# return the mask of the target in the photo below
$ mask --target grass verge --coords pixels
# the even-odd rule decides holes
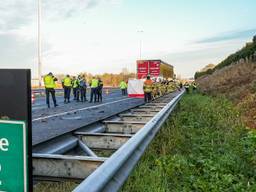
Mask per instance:
[[[240,120],[240,115],[228,100],[221,98],[215,98],[198,94],[190,94],[184,96],[179,107],[162,128],[158,135],[151,144],[121,191],[124,192],[142,192],[193,191],[256,191],[256,135],[253,131],[248,132]]]
[[[58,183],[50,182],[43,182],[36,184],[33,189],[34,192],[69,192],[73,191],[78,184],[77,184],[73,182],[56,182]]]

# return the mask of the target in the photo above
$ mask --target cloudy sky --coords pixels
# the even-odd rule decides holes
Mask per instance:
[[[185,0],[42,0],[42,51],[43,73],[51,71],[55,73],[67,73],[74,74],[84,71],[93,73],[120,72],[123,68],[127,68],[131,71],[135,69],[135,62],[139,57],[140,40],[142,43],[142,59],[161,59],[174,65],[176,73],[186,77],[192,77],[195,71],[210,63],[216,64],[233,52],[240,48],[256,34],[256,0],[195,0],[191,1]],[[31,68],[35,78],[37,73],[37,0],[1,0],[0,7],[0,68]],[[137,33],[142,29],[143,33]]]

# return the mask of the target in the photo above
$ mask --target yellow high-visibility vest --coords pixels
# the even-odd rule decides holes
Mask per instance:
[[[121,81],[120,85],[120,89],[126,89],[127,88],[127,84],[123,81]]]
[[[72,81],[70,77],[65,77],[63,80],[63,82],[64,86],[69,87],[73,86],[72,85]]]
[[[95,88],[98,87],[98,79],[92,79],[91,84],[91,88]]]
[[[76,79],[74,80],[73,81],[73,88],[77,88],[78,86],[78,80]]]
[[[44,82],[45,88],[55,88],[55,82],[53,77],[49,75],[46,75],[44,78]]]
[[[148,93],[152,92],[152,87],[153,83],[152,80],[146,80],[144,83],[143,90],[144,88],[144,92]]]

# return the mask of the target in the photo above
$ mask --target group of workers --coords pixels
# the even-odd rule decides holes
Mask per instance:
[[[184,84],[184,86],[187,94],[188,93],[190,92],[190,88],[191,88],[193,93],[197,91],[197,84],[194,82],[191,83],[191,84],[187,82]]]
[[[70,75],[66,75],[62,81],[62,86],[64,90],[64,103],[70,103],[71,89],[73,92],[74,100],[84,102],[88,101],[86,95],[87,89],[90,85],[91,90],[90,95],[90,102],[102,102],[102,98],[103,82],[100,78],[93,77],[88,84],[84,75],[79,75],[76,77],[71,77]],[[152,80],[148,75],[144,83],[143,88],[144,94],[144,98],[145,102],[149,102],[168,93],[172,92],[183,87],[182,83],[178,84],[173,80],[161,79],[163,80],[156,81],[156,79]],[[56,85],[55,84],[58,79],[51,73],[47,74],[49,75],[44,76],[44,81],[46,92],[46,101],[48,108],[50,108],[50,104],[49,97],[51,93],[53,99],[54,107],[58,106],[55,95],[55,89]],[[123,79],[119,85],[121,92],[123,96],[127,95],[127,83]],[[187,92],[189,91],[189,85],[185,82],[184,86]],[[195,83],[192,85],[194,90],[197,88]]]
[[[156,79],[152,80],[148,75],[146,79],[144,82],[143,88],[144,92],[144,98],[145,102],[150,102],[155,99],[162,96],[174,91],[182,88],[182,84],[178,84],[173,80],[169,80],[165,79],[157,81]]]
[[[62,81],[62,86],[64,90],[64,103],[70,103],[71,90],[73,89],[73,92],[74,100],[83,102],[88,101],[86,95],[87,88],[89,85],[91,89],[90,98],[90,103],[94,101],[95,102],[102,102],[102,97],[103,81],[99,78],[93,77],[91,81],[88,84],[87,82],[84,75],[78,75],[77,77],[73,77],[73,79],[70,75],[66,75]],[[45,76],[44,77],[44,82],[46,93],[46,102],[49,109],[50,107],[50,103],[49,98],[51,93],[54,105],[54,108],[58,106],[56,99],[55,93],[56,81],[59,81],[58,80],[51,72]]]

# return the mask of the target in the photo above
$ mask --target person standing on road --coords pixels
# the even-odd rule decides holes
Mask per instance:
[[[74,99],[75,101],[77,99],[76,95],[78,86],[78,81],[76,77],[74,75],[72,82],[73,93]]]
[[[83,90],[83,94],[82,95],[84,103],[86,101],[88,101],[86,96],[87,90],[87,82],[85,77],[83,74],[83,87],[82,85]]]
[[[79,83],[79,88],[81,96],[81,100],[82,102],[86,102],[87,101],[86,94],[87,85],[84,74],[82,77],[81,75],[79,81],[78,79]],[[79,101],[79,98],[78,99]]]
[[[184,85],[186,92],[187,93],[189,93],[189,88],[190,86],[188,82],[187,81]]]
[[[64,103],[70,103],[70,96],[72,84],[72,79],[71,81],[70,75],[66,75],[66,76],[62,81],[62,85],[64,89]]]
[[[194,81],[192,85],[193,91],[193,93],[196,93],[197,89],[197,86],[195,82]]]
[[[102,94],[103,86],[103,82],[99,77],[98,81],[98,85],[97,96],[97,100],[98,102],[102,102]]]
[[[152,90],[153,82],[150,78],[150,76],[147,76],[147,78],[145,82],[144,83],[143,89],[144,91],[144,99],[146,103],[151,102],[152,98]]]
[[[90,83],[91,90],[90,99],[90,104],[93,100],[93,98],[95,103],[96,101],[97,94],[98,84],[98,79],[95,77],[93,77]]]
[[[52,95],[52,99],[54,104],[54,107],[58,107],[55,95],[55,82],[57,81],[57,77],[56,79],[51,72],[48,75],[44,76],[44,81],[46,96],[46,103],[49,109],[50,107],[50,103],[49,98],[50,94]]]
[[[126,83],[123,79],[120,83],[119,87],[120,87],[122,95],[126,95],[127,84]]]
[[[76,101],[78,102],[80,101],[80,97],[82,102],[84,101],[84,96],[83,98],[84,94],[84,88],[85,84],[84,86],[85,83],[83,77],[80,75],[78,75],[77,84],[78,85],[76,95]]]

